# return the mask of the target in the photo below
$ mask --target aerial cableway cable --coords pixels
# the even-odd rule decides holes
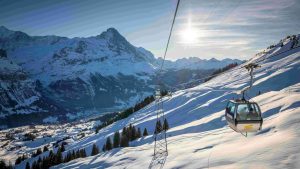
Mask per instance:
[[[170,41],[173,29],[173,28],[177,14],[178,9],[180,2],[180,0],[178,0],[177,3],[174,15],[172,22],[171,28],[169,34],[165,50],[163,59],[160,69],[161,72],[165,61],[165,59],[167,54]]]

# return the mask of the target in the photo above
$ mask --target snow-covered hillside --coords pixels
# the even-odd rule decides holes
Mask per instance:
[[[283,45],[279,44],[272,47],[245,63],[196,87],[176,92],[173,96],[164,98],[164,110],[171,128],[167,131],[169,152],[163,168],[296,168],[300,166],[300,144],[299,140],[300,134],[300,48],[295,39],[299,40],[299,35],[294,37],[283,40]],[[131,147],[114,149],[97,155],[73,160],[67,163],[61,164],[52,168],[147,168],[151,162],[154,143],[153,136],[151,135],[130,143]],[[249,79],[249,73],[242,66],[251,62],[259,63],[261,67],[255,70],[255,82],[251,91],[246,96],[259,103],[264,119],[262,130],[256,133],[249,134],[247,138],[229,128],[224,118],[224,109],[228,100],[239,97],[239,91],[248,85]],[[150,134],[153,134],[156,117],[155,105],[152,104],[123,120],[118,121],[107,127],[100,130],[98,134],[92,134],[78,141],[73,142],[66,146],[67,151],[85,148],[89,156],[94,143],[101,147],[105,142],[106,138],[112,136],[114,132],[131,123],[140,128],[147,128]],[[25,166],[25,161],[16,167],[21,169]]]

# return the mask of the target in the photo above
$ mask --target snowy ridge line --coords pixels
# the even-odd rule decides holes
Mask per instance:
[[[300,48],[300,46],[299,46],[292,48],[288,50],[278,53],[274,55],[269,55],[269,57],[266,57],[261,60],[257,59],[258,60],[260,60],[258,62],[254,62],[254,63],[258,63],[270,58],[280,55],[293,50],[299,48]],[[251,61],[250,63],[252,63]]]

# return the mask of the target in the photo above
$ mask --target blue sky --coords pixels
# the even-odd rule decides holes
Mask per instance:
[[[249,58],[259,51],[276,42],[287,35],[300,33],[300,0],[294,0],[208,0],[181,0],[177,19],[174,26],[174,31],[171,40],[169,52],[167,58],[172,60],[185,57],[198,57],[203,59],[216,58],[236,58],[245,59]],[[0,24],[12,30],[20,30],[32,35],[55,35],[71,37],[85,37],[98,35],[109,27],[114,27],[132,43],[137,46],[141,46],[151,51],[157,57],[161,57],[165,47],[169,30],[171,25],[172,17],[176,4],[176,0],[90,0],[83,1],[81,0],[50,0],[52,1],[25,0],[21,1],[3,0],[0,3]]]

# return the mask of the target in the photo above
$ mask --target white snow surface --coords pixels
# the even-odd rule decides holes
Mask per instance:
[[[262,66],[255,70],[255,82],[251,91],[246,95],[260,105],[264,118],[263,129],[256,133],[252,133],[245,137],[229,128],[224,118],[224,109],[228,100],[239,97],[238,92],[249,84],[249,76],[247,70],[241,68],[244,64],[237,67],[205,83],[193,88],[176,92],[171,98],[164,98],[164,112],[171,128],[167,131],[168,153],[164,168],[258,168],[300,168],[300,162],[300,75],[300,49],[296,48],[276,56],[272,52],[254,58],[247,62],[258,62]],[[70,162],[52,167],[61,169],[86,168],[148,168],[152,158],[154,145],[153,134],[130,143],[131,147],[115,149],[82,159],[77,159]],[[108,136],[112,136],[114,132],[131,123],[142,129],[147,128],[149,133],[153,133],[156,117],[155,104],[152,104],[135,113],[126,119],[116,122],[102,130],[97,134],[85,138],[68,146],[67,150],[86,148],[88,155],[91,151],[91,147],[95,143],[101,148]],[[284,47],[276,47],[278,53],[286,51]],[[260,90],[262,95],[257,95]]]

